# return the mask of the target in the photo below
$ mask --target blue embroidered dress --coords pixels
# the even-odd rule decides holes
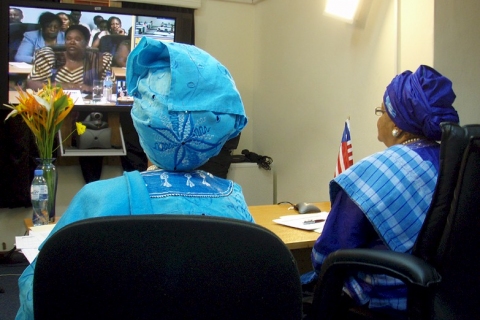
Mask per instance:
[[[52,234],[64,226],[77,221],[94,217],[151,214],[176,214],[217,216],[237,219],[251,222],[255,222],[249,212],[240,186],[232,181],[216,177],[204,171],[176,172],[158,170],[143,172],[133,171],[116,178],[98,181],[85,185],[72,200],[70,205],[52,231]],[[19,280],[20,296],[20,308],[16,316],[16,320],[26,320],[33,319],[33,278],[36,261],[35,259],[31,265],[26,268]]]
[[[407,146],[396,145],[362,160],[334,179],[330,185],[330,193],[332,208],[321,235],[316,242],[312,251],[312,260],[315,271],[320,272],[322,263],[328,254],[341,248],[373,248],[383,250],[392,250],[400,252],[410,252],[429,208],[437,180],[439,161],[439,147],[437,143],[420,141]],[[406,288],[400,281],[384,275],[362,274],[354,274],[345,284],[344,290],[359,304],[369,303],[369,308],[390,308],[402,310],[406,309]],[[308,274],[304,276],[304,283],[316,279],[316,273],[310,279]]]

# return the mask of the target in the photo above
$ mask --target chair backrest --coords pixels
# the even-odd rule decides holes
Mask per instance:
[[[290,251],[278,237],[268,230],[255,224],[237,220],[217,217],[176,215],[147,215],[139,216],[106,217],[83,220],[61,228],[46,241],[37,258],[33,287],[34,319],[299,319],[302,315],[300,280],[296,263]]]
[[[479,235],[480,229],[480,134],[472,137],[464,153],[453,199],[438,249],[436,269],[442,275],[442,280],[435,292],[433,307],[434,319],[476,319],[480,314],[480,305],[477,300],[478,292],[480,285],[480,239]],[[452,187],[455,185],[452,180]]]
[[[100,39],[99,46],[98,48],[100,52],[106,52],[111,53],[113,56],[117,50],[118,47],[122,41],[126,41],[130,40],[130,37],[125,35],[105,35]]]
[[[473,294],[467,297],[465,293],[478,290],[480,279],[477,275],[480,268],[480,243],[478,238],[480,206],[477,199],[477,207],[465,207],[465,199],[479,190],[480,170],[472,170],[471,166],[475,166],[474,161],[475,153],[471,142],[480,136],[480,125],[467,125],[463,127],[453,123],[442,123],[442,134],[440,158],[440,170],[435,191],[430,208],[411,254],[421,258],[434,266],[441,276],[442,280],[439,286],[432,288],[433,295],[431,311],[435,318],[441,319],[443,315],[447,319],[451,318],[460,319],[462,314],[472,315],[472,309],[480,315],[480,308],[474,305],[466,306],[472,300]],[[422,306],[416,306],[416,302],[421,303],[419,299],[409,299],[409,310],[420,310]],[[465,223],[475,229],[461,230],[460,226]],[[473,274],[469,266],[475,266]],[[471,179],[478,179],[477,183]]]
[[[480,136],[480,125],[469,125],[463,126],[453,123],[441,123],[442,133],[439,172],[435,192],[428,212],[421,230],[411,253],[436,266],[437,254],[441,239],[444,234],[450,207],[454,198],[455,184],[459,176],[460,168],[464,153],[472,137],[476,136]]]

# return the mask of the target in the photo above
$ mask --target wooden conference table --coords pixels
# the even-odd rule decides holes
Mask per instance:
[[[281,216],[299,214],[294,210],[288,210],[292,206],[288,204],[281,204],[277,205],[272,205],[250,206],[249,210],[257,224],[262,226],[268,229],[277,235],[286,245],[291,251],[297,263],[300,274],[302,274],[312,270],[312,265],[310,255],[313,246],[320,234],[314,231],[309,231],[286,226],[275,223],[272,219],[277,219]],[[313,203],[323,211],[330,211],[330,202]]]
[[[280,238],[292,252],[297,261],[299,269],[301,273],[305,272],[311,269],[310,254],[313,245],[319,236],[319,233],[312,231],[308,231],[290,227],[278,224],[272,221],[282,216],[297,214],[297,212],[293,210],[289,210],[290,204],[280,204],[278,205],[271,205],[249,206],[249,210],[257,224],[262,226],[270,230]],[[313,203],[323,211],[330,211],[330,202]],[[33,226],[31,218],[25,218],[24,221],[27,231]]]
[[[22,74],[27,75],[31,73],[32,65],[24,64],[20,64],[24,67],[20,67],[16,65],[14,64],[16,63],[9,63],[9,74]],[[112,67],[113,72],[117,78],[125,78],[126,74],[126,70],[125,68],[117,67]]]
[[[307,249],[312,248],[314,243],[318,237],[319,233],[312,231],[303,230],[278,224],[272,221],[282,216],[297,214],[297,212],[293,210],[289,210],[290,204],[280,204],[278,205],[271,205],[249,206],[249,210],[253,217],[256,223],[270,230],[278,236],[286,245],[290,249]],[[330,211],[330,202],[313,203],[318,206],[323,211]],[[25,226],[28,230],[33,226],[31,218],[26,218],[24,221]],[[57,221],[60,217],[56,217]]]
[[[286,245],[290,249],[308,249],[312,248],[320,233],[290,227],[278,224],[272,221],[281,216],[299,214],[294,210],[288,210],[292,206],[289,204],[280,204],[278,205],[271,205],[249,206],[249,210],[257,224],[262,226],[270,230],[278,236]],[[313,203],[323,211],[330,211],[330,202],[317,202],[319,203]]]

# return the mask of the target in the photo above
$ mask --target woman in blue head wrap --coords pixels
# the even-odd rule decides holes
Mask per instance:
[[[92,182],[84,186],[75,196],[67,209],[51,233],[52,234],[64,226],[79,220],[95,217],[108,216],[152,214],[174,214],[219,216],[254,222],[249,212],[240,186],[232,181],[216,177],[207,172],[195,169],[220,152],[225,142],[239,134],[247,122],[240,95],[228,70],[205,51],[190,45],[175,43],[165,43],[144,37],[130,54],[127,61],[127,87],[130,94],[135,99],[131,115],[142,146],[149,159],[154,165],[152,170],[126,172],[120,177]],[[19,278],[20,306],[16,319],[23,320],[33,319],[32,289],[36,259]]]
[[[440,147],[437,142],[441,137],[440,122],[459,122],[458,114],[452,105],[455,98],[451,81],[432,68],[422,65],[414,72],[406,71],[395,77],[386,89],[381,106],[375,109],[375,113],[379,118],[377,123],[378,139],[389,148],[361,160],[330,182],[330,198],[332,207],[322,233],[315,243],[311,256],[315,272],[303,275],[302,279],[307,291],[314,282],[323,262],[327,255],[339,249],[354,248],[372,248],[402,252],[410,252],[419,232],[431,202],[438,175]],[[378,309],[406,310],[406,289],[400,281],[386,276],[360,274],[346,281],[344,288],[346,302]]]

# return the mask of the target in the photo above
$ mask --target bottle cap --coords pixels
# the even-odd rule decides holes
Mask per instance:
[[[37,175],[43,175],[43,170],[41,169],[35,169],[34,174]]]

